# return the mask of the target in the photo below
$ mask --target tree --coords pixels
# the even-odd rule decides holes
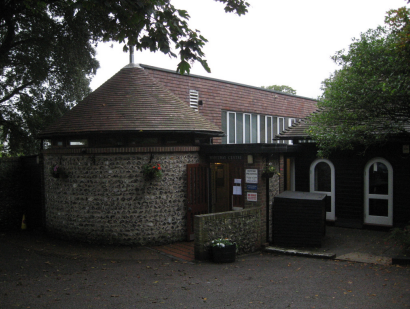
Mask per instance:
[[[352,149],[358,145],[368,146],[386,142],[393,136],[409,134],[405,127],[410,121],[410,62],[405,49],[400,48],[400,33],[389,27],[385,28],[380,27],[361,34],[360,39],[354,39],[347,52],[341,50],[334,55],[333,59],[341,68],[322,83],[323,93],[318,103],[320,112],[314,114],[309,120],[311,124],[307,133],[316,141],[319,149],[319,156],[326,156],[335,149]],[[406,16],[410,14],[409,9]]]
[[[116,41],[124,44],[124,51],[132,44],[138,50],[160,51],[172,57],[178,57],[172,50],[179,51],[180,62],[176,70],[182,74],[189,73],[192,62],[197,61],[209,72],[202,48],[207,41],[198,30],[191,30],[188,24],[189,16],[186,11],[177,9],[167,0],[31,0],[9,1],[1,0],[0,8],[0,125],[7,152],[12,154],[33,152],[34,138],[36,133],[58,117],[89,93],[89,84],[99,65],[95,58],[95,48],[99,42]],[[233,12],[241,15],[246,13],[249,4],[243,0],[213,0],[225,4],[225,12]]]
[[[296,90],[288,86],[284,85],[272,85],[270,86],[261,86],[261,88],[277,91],[294,95],[296,95]]]

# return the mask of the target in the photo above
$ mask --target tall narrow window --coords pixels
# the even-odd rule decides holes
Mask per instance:
[[[227,114],[228,126],[227,125],[228,131],[227,133],[228,137],[228,144],[235,144],[236,142],[236,123],[235,119],[236,117],[236,113],[232,112],[228,112]]]
[[[199,92],[195,90],[190,90],[190,107],[194,109],[196,111],[198,111]]]
[[[291,127],[295,122],[296,124],[296,118],[288,118],[288,127]],[[288,143],[289,145],[293,145],[293,140],[289,140]]]
[[[251,143],[258,143],[260,142],[259,137],[259,129],[258,131],[259,124],[259,120],[260,116],[255,114],[252,114],[251,123]]]
[[[265,139],[266,143],[272,143],[273,133],[273,117],[271,116],[265,116]]]
[[[243,143],[243,114],[241,113],[236,113],[236,142],[234,143],[241,144]]]
[[[244,114],[244,124],[243,129],[244,139],[244,143],[251,143],[251,114]]]

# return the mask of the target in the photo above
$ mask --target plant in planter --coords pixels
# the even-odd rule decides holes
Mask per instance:
[[[57,164],[57,165],[51,167],[50,170],[50,175],[54,178],[67,178],[68,176],[63,167],[62,167]]]
[[[262,177],[268,178],[272,178],[275,174],[279,176],[280,176],[280,173],[276,171],[276,168],[271,164],[273,163],[266,164],[262,171]]]
[[[237,250],[238,252],[238,247],[236,243],[230,239],[225,238],[220,238],[218,239],[212,240],[211,245],[211,252],[213,261],[217,263],[225,263],[234,262],[235,260]]]
[[[142,167],[144,178],[147,180],[160,179],[162,176],[163,175],[161,166],[159,163],[155,165],[151,164],[146,164]]]

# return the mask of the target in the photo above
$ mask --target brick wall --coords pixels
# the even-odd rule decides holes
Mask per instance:
[[[219,238],[230,238],[238,244],[239,254],[244,253],[256,252],[261,246],[261,207],[247,209],[229,212],[201,215],[195,216],[195,260],[205,260],[209,259],[209,251],[211,240]]]
[[[80,240],[95,243],[104,243],[148,245],[169,243],[186,240],[186,165],[200,163],[200,158],[198,152],[167,152],[153,153],[152,164],[161,163],[164,175],[160,180],[147,181],[143,179],[142,166],[150,161],[151,153],[123,153],[89,154],[90,148],[85,155],[46,153],[44,157],[46,213],[47,227],[48,231],[63,238]],[[69,176],[65,179],[51,177],[49,170],[56,164],[63,167]]]

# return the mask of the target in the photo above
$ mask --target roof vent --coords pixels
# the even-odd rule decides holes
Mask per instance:
[[[190,107],[194,109],[196,111],[198,111],[199,93],[199,92],[195,90],[190,90]]]

